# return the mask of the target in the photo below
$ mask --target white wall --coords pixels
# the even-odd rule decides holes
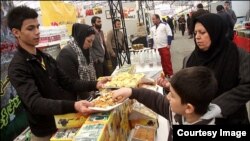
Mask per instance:
[[[250,1],[232,1],[232,8],[234,11],[237,17],[246,16],[246,14],[250,7]]]
[[[217,13],[216,7],[219,5],[224,5],[224,1],[217,1],[219,2],[211,3],[210,2],[211,10],[210,12],[213,13]]]

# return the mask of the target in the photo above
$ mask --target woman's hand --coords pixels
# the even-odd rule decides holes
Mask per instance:
[[[99,78],[98,77],[98,81],[96,87],[97,89],[101,89],[105,87],[103,86],[109,81],[111,81],[111,77],[110,76],[107,76]]]
[[[156,81],[158,85],[164,88],[170,89],[169,88],[170,84],[168,80],[164,78],[166,77],[165,76],[162,72],[161,75],[159,78],[158,77]]]
[[[113,95],[112,94],[112,99],[116,102],[122,103],[120,102],[122,102],[128,98],[132,95],[132,89],[130,88],[120,88],[120,89],[112,91]]]

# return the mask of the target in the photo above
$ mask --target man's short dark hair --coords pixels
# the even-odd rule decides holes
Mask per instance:
[[[158,14],[154,14],[154,16],[158,19],[160,19],[160,16]]]
[[[222,5],[218,5],[216,8],[217,12],[219,12],[225,9],[224,8]]]
[[[102,19],[98,16],[93,16],[91,19],[91,23],[92,25],[95,24],[95,23],[97,19]]]
[[[166,22],[168,21],[164,18],[162,18],[163,23],[164,22]]]
[[[7,20],[8,26],[10,29],[11,31],[14,28],[21,30],[22,25],[24,20],[29,19],[34,19],[38,17],[38,13],[33,9],[26,6],[17,6],[19,7],[15,7],[8,12],[7,16]]]
[[[121,22],[121,20],[119,19],[115,19],[113,22],[113,24],[116,24],[116,22]]]
[[[197,8],[202,9],[203,9],[203,4],[199,3],[197,6]]]
[[[183,69],[178,72],[171,78],[170,83],[173,88],[181,98],[181,103],[184,104],[189,103],[193,105],[195,110],[194,110],[196,114],[204,115],[207,111],[208,106],[214,97],[217,92],[218,87],[217,85],[217,81],[212,71],[209,69],[203,66],[194,66],[196,67],[191,67]]]
[[[231,4],[230,1],[226,1],[223,3],[226,3],[230,5]]]

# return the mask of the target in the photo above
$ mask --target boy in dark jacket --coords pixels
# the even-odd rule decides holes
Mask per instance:
[[[79,112],[85,114],[91,114],[93,111],[87,108],[93,105],[89,102],[84,100],[77,102],[75,96],[71,95],[70,92],[90,91],[102,88],[103,84],[109,79],[107,78],[101,82],[91,81],[81,81],[73,80],[66,76],[64,72],[59,68],[55,60],[51,56],[40,51],[35,47],[39,42],[40,35],[38,19],[37,20],[38,15],[35,10],[25,6],[20,6],[12,9],[8,14],[8,25],[11,31],[16,38],[18,42],[17,52],[15,54],[8,68],[8,75],[11,83],[17,91],[18,95],[25,107],[27,114],[29,125],[32,133],[31,136],[31,140],[38,140],[49,141],[50,137],[56,132],[56,128],[53,115],[70,113],[75,112]]]

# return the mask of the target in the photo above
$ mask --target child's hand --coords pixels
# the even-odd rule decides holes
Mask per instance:
[[[132,89],[130,88],[120,88],[120,89],[112,91],[113,95],[112,94],[112,99],[116,102],[122,103],[120,102],[122,102],[128,98],[132,95]]]

